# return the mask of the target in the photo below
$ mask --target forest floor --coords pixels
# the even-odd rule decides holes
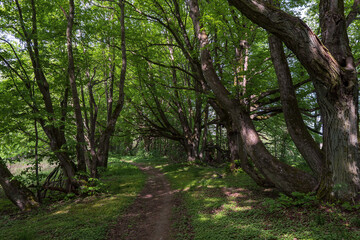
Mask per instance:
[[[6,199],[0,188],[0,239],[27,239],[31,240],[52,239],[66,240],[70,239],[89,240],[117,239],[162,240],[172,239],[181,240],[218,240],[239,239],[283,240],[308,239],[319,240],[360,239],[360,205],[319,202],[313,195],[294,193],[292,198],[279,194],[275,189],[265,189],[258,186],[240,169],[234,173],[230,173],[226,166],[214,167],[177,162],[171,159],[154,156],[149,157],[139,156],[125,157],[113,155],[110,160],[108,169],[101,175],[99,186],[102,190],[97,194],[89,196],[51,195],[41,208],[28,213],[21,213]]]
[[[68,240],[72,239],[85,240],[105,240],[110,227],[109,225],[115,222],[118,218],[134,201],[144,186],[146,179],[145,174],[135,166],[124,162],[117,156],[111,156],[109,159],[110,164],[107,170],[103,172],[98,187],[101,187],[102,192],[94,195],[77,197],[73,195],[52,194],[43,200],[43,204],[40,208],[30,212],[24,213],[19,212],[10,201],[6,199],[0,187],[0,239],[13,240],[43,240],[54,239]]]
[[[137,167],[145,173],[148,177],[147,181],[144,188],[132,205],[127,210],[118,220],[116,225],[110,230],[108,239],[117,239],[138,240],[136,239],[163,240],[171,238],[171,228],[172,210],[175,205],[174,194],[170,187],[170,183],[160,171],[150,166],[134,163]]]

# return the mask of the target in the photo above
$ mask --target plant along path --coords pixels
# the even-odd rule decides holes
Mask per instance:
[[[170,239],[171,220],[172,208],[174,205],[173,192],[171,191],[170,184],[162,173],[152,167],[139,164],[134,164],[147,174],[148,178],[144,188],[135,201],[118,220],[116,225],[109,233],[108,239],[125,239],[129,240],[132,239],[141,240],[145,239],[158,240],[163,240]]]

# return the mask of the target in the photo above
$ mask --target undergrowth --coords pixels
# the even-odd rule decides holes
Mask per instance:
[[[88,188],[84,190],[89,196],[81,198],[76,198],[73,196],[66,196],[60,201],[43,206],[39,209],[26,214],[15,213],[11,203],[0,195],[0,239],[84,239],[88,240],[97,239],[105,239],[108,230],[125,208],[133,201],[137,194],[142,188],[145,181],[145,175],[135,167],[127,163],[121,162],[119,158],[114,157],[109,159],[109,167],[107,171],[103,173],[100,182],[92,183]],[[103,193],[93,195],[97,189],[100,185]]]

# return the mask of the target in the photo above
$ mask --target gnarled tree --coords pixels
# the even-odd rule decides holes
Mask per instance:
[[[322,40],[300,19],[289,14],[263,1],[249,0],[229,0],[230,4],[234,6],[252,21],[276,36],[293,52],[310,75],[315,88],[323,122],[323,137],[325,160],[325,171],[326,176],[322,178],[318,192],[320,197],[348,200],[354,199],[358,194],[360,183],[359,175],[358,132],[358,82],[355,62],[349,44],[347,29],[354,17],[346,17],[344,11],[344,1],[337,1],[321,0],[319,6],[321,34]],[[354,1],[355,10],[358,5],[358,1]]]

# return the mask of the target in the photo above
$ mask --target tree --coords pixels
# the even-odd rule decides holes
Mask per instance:
[[[208,36],[200,24],[200,15],[198,2],[195,0],[189,2],[190,16],[192,19],[194,26],[194,31],[200,44],[202,70],[204,74],[206,82],[209,84],[217,99],[230,115],[237,129],[239,129],[247,153],[254,162],[256,166],[265,177],[267,179],[278,188],[285,192],[289,193],[297,191],[300,192],[308,192],[313,190],[316,185],[316,180],[310,175],[298,169],[292,167],[277,160],[271,155],[262,142],[248,113],[244,107],[238,104],[239,99],[232,99],[228,91],[221,82],[217,74],[213,65],[210,52],[208,47],[209,43]]]
[[[66,34],[67,44],[68,66],[68,74],[70,85],[71,92],[76,124],[77,129],[76,138],[76,149],[78,165],[78,170],[81,171],[86,172],[86,164],[85,160],[86,154],[85,141],[83,120],[79,97],[77,87],[75,72],[75,67],[73,51],[72,33],[73,29],[75,10],[75,5],[73,0],[69,0],[69,12],[67,13],[63,10],[65,16],[67,20],[67,25]]]
[[[26,99],[31,99],[25,103],[37,114],[36,118],[49,140],[51,148],[58,158],[64,173],[67,178],[67,191],[72,191],[78,184],[74,178],[76,173],[76,168],[69,155],[65,150],[67,141],[65,136],[64,125],[67,113],[67,103],[68,91],[66,87],[64,92],[62,93],[63,99],[60,104],[60,110],[55,108],[54,99],[50,91],[52,85],[47,77],[52,78],[51,73],[46,77],[46,66],[52,65],[42,57],[47,50],[44,42],[40,38],[43,32],[48,26],[41,25],[40,32],[38,26],[38,3],[33,0],[23,6],[18,0],[14,2],[10,2],[5,6],[11,14],[11,21],[9,25],[4,25],[4,30],[8,33],[12,33],[23,41],[25,49],[27,53],[26,57],[30,64],[22,58],[26,56],[20,56],[13,44],[5,40],[5,43],[10,46],[8,54],[11,53],[20,68],[13,68],[13,62],[6,58],[4,53],[0,56],[3,62],[11,72],[11,73],[22,81],[27,90]],[[33,77],[36,85],[36,95],[40,93],[41,100],[36,98],[33,89],[33,82],[30,77]],[[23,13],[23,8],[26,8],[29,12]],[[27,65],[29,69],[25,69]]]
[[[358,164],[359,160],[358,151],[358,82],[354,58],[350,48],[347,28],[354,19],[353,15],[357,15],[359,2],[355,0],[352,13],[346,18],[344,11],[344,1],[320,1],[319,6],[321,35],[322,41],[317,37],[305,23],[298,18],[292,16],[279,9],[263,2],[253,1],[229,0],[229,2],[255,23],[263,27],[283,41],[290,50],[292,50],[309,74],[313,82],[316,92],[323,122],[323,134],[325,161],[324,178],[320,181],[319,196],[328,198],[333,197],[344,200],[354,199],[358,194],[360,185]]]

